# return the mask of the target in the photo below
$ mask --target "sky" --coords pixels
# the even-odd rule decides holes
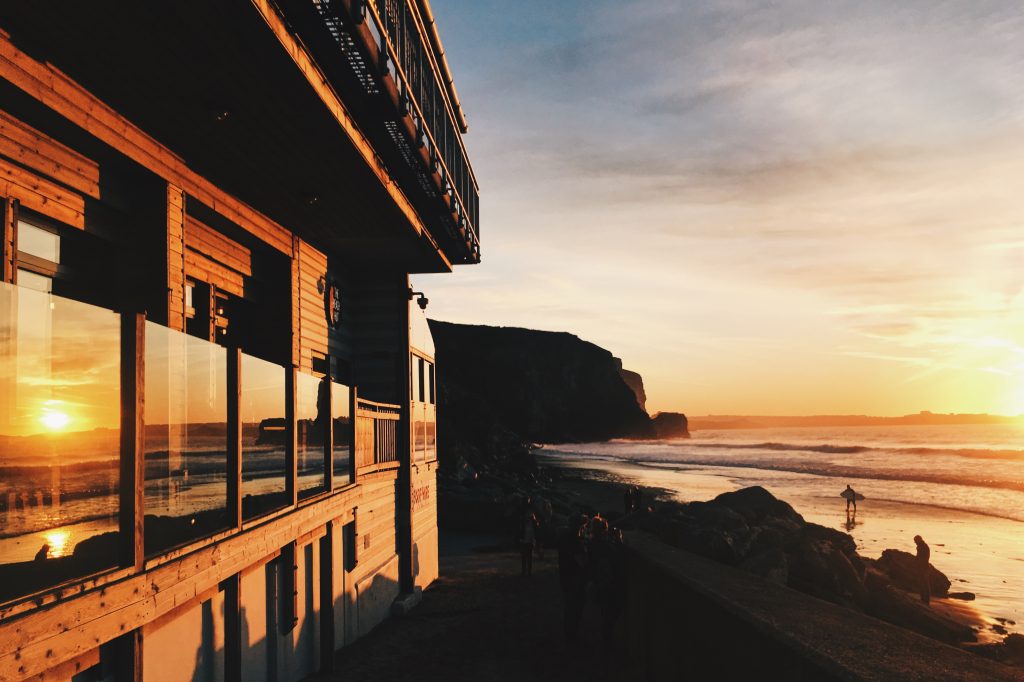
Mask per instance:
[[[451,321],[567,331],[607,348],[644,377],[649,409],[704,414],[902,414],[920,411],[1024,413],[1024,6],[1017,2],[744,1],[431,0],[470,128],[465,140],[480,185],[482,263],[444,275],[413,278],[430,296],[430,317]]]

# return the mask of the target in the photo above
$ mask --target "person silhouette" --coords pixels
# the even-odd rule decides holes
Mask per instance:
[[[916,535],[914,539],[917,549],[915,560],[916,566],[918,573],[920,598],[923,603],[930,604],[930,582],[929,578],[930,568],[930,548],[920,535]]]
[[[47,559],[49,551],[49,544],[44,543],[41,547],[36,554],[34,558],[35,561],[44,561]]]
[[[846,508],[849,513],[851,506],[855,514],[857,507],[857,493],[852,488],[850,484],[847,484],[846,489],[840,495],[846,499]]]

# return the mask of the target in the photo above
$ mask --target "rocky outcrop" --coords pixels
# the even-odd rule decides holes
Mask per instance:
[[[844,605],[948,643],[975,641],[973,629],[933,610],[919,600],[913,574],[906,561],[914,556],[894,550],[886,550],[881,559],[873,561],[860,557],[851,536],[838,530],[807,522],[788,504],[759,486],[723,494],[708,502],[695,502],[683,505],[664,505],[653,513],[635,515],[626,522],[654,533],[670,544],[734,566],[825,600]],[[934,595],[947,594],[950,581],[931,565],[928,570]]]
[[[521,460],[528,444],[600,440],[622,437],[653,437],[655,430],[633,391],[622,378],[621,363],[610,352],[570,334],[512,328],[454,324],[430,320],[439,371],[439,431],[442,466],[452,467],[460,457],[478,470],[507,465],[529,466]]]
[[[633,392],[640,409],[646,412],[646,399],[647,399],[642,376],[638,373],[623,368],[620,360],[616,357],[620,376],[625,383]]]
[[[686,415],[680,413],[668,412],[659,412],[652,419],[652,424],[657,438],[661,439],[684,438],[689,438],[688,421]]]

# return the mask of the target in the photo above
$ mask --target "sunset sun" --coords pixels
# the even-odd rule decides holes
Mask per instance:
[[[40,418],[40,422],[48,429],[52,431],[58,431],[62,430],[69,424],[70,420],[69,416],[65,413],[57,410],[48,409],[43,412]]]

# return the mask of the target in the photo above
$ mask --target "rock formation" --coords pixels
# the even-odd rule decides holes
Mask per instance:
[[[640,409],[646,412],[646,394],[642,376],[638,373],[623,368],[621,360],[615,358],[619,371],[620,377],[633,392]]]
[[[521,457],[529,444],[600,440],[621,437],[654,437],[651,421],[622,375],[621,362],[606,350],[570,334],[511,328],[453,324],[430,320],[436,350],[439,384],[439,433],[443,465],[453,466],[460,457],[479,471],[495,465],[529,466]]]
[[[668,412],[659,412],[652,419],[652,423],[657,438],[661,439],[682,438],[689,438],[688,421],[686,415],[680,413]]]
[[[708,502],[695,502],[683,505],[665,505],[654,513],[635,515],[628,523],[654,533],[668,543],[734,566],[825,600],[844,605],[948,643],[976,641],[975,632],[969,627],[944,616],[919,602],[913,566],[907,563],[912,554],[887,549],[880,559],[872,561],[859,556],[852,537],[840,531],[805,521],[791,506],[759,486],[723,494]],[[933,594],[938,597],[947,593],[950,583],[947,577],[931,565],[929,575]]]

